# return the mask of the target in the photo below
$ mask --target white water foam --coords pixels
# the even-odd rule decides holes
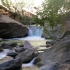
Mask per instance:
[[[35,61],[36,57],[34,58],[29,62],[31,63],[22,64],[22,67],[29,67],[34,66],[33,62]]]
[[[45,38],[43,38],[36,36],[27,36],[29,37],[19,38],[14,38],[12,39],[19,40],[45,40]]]
[[[43,27],[41,26],[36,26],[30,25],[29,27],[28,25],[29,33],[28,31],[28,36],[27,37],[17,38],[5,39],[6,40],[44,40],[46,39],[41,37],[41,36],[43,32]]]
[[[6,58],[6,56],[9,51],[9,49],[3,49],[2,53],[1,51],[0,54],[0,59],[3,59],[5,56]]]
[[[41,26],[35,26],[31,25],[27,27],[29,28],[29,29],[28,36],[28,37],[19,38],[15,38],[13,39],[24,40],[44,40],[46,39],[41,37],[41,36],[43,32],[43,27]]]

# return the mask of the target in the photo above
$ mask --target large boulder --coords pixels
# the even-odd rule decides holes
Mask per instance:
[[[70,66],[70,35],[68,36],[67,36],[61,40],[59,41],[50,48],[46,50],[37,57],[35,61],[35,64],[40,65],[38,66],[46,65],[46,67],[50,66],[51,64],[52,62],[52,64],[55,63],[60,63],[58,64],[63,63],[67,63],[65,64],[69,63]],[[41,69],[44,70],[49,70],[47,69]],[[44,67],[43,66],[43,68],[44,68]],[[53,68],[53,70],[54,70],[54,69]],[[61,68],[61,70],[62,70],[62,69]]]
[[[49,66],[49,64],[44,65],[38,69],[41,70],[70,70],[70,64],[64,63],[59,63],[61,64],[55,63],[52,64],[52,62]]]
[[[15,60],[11,60],[0,64],[0,70],[20,70],[22,65],[21,60],[22,59],[13,59]]]
[[[6,15],[0,15],[0,37],[3,38],[9,38],[22,37],[26,36],[28,32],[28,28],[19,22],[18,22],[11,18]]]
[[[35,52],[38,52],[32,49],[28,49],[20,53],[15,57],[17,58],[21,58],[22,62],[25,63],[29,62],[35,57],[39,54]]]

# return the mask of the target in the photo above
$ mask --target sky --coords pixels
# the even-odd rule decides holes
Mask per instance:
[[[36,9],[33,8],[36,7],[41,7],[41,5],[42,1],[45,1],[43,0],[11,0],[13,4],[15,6],[16,5],[17,7],[16,3],[20,3],[23,2],[24,4],[23,5],[24,7],[23,8],[30,12],[34,13],[35,11],[36,13]],[[10,1],[10,0],[9,0],[9,1]]]
[[[41,7],[41,5],[42,1],[45,1],[43,0],[12,0],[13,4],[19,3],[20,1],[20,3],[23,2],[25,3],[25,6],[22,8],[24,9],[35,14],[37,10],[33,8],[36,7]]]
[[[24,2],[28,4],[33,3],[34,6],[40,6],[42,2],[43,1],[45,0],[12,0],[13,3],[19,2],[23,1],[21,2],[26,1]]]

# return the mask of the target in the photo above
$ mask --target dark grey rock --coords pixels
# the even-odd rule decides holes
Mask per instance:
[[[11,49],[13,47],[9,46],[12,44],[10,43],[2,43],[2,48],[5,49]]]
[[[67,36],[54,44],[51,48],[47,49],[42,53],[37,56],[36,60],[40,60],[38,61],[39,62],[35,61],[37,65],[41,65],[46,64],[48,63],[45,61],[49,60],[60,64],[61,63],[70,63],[70,35],[68,36]]]
[[[26,26],[19,22],[13,19],[6,15],[1,15],[0,18],[0,37],[3,38],[11,38],[24,37],[28,32],[28,28]]]
[[[16,52],[10,52],[6,55],[9,56],[10,56],[14,58],[18,55]]]
[[[17,43],[11,43],[10,46],[12,47],[16,47],[17,45]]]
[[[16,47],[14,48],[15,52],[19,53],[25,51],[24,47]]]
[[[22,45],[19,45],[19,47],[24,47],[24,44],[20,44]]]
[[[0,70],[20,70],[22,65],[21,60],[22,59],[13,59],[15,60],[11,60],[0,64]]]
[[[29,62],[35,57],[39,54],[34,52],[36,51],[32,49],[27,49],[29,50],[26,50],[20,53],[15,57],[17,58],[21,58],[22,62],[25,63]]]

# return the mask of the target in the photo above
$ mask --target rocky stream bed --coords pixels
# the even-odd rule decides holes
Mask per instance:
[[[0,65],[2,63],[8,62],[9,63],[9,61],[15,60],[16,59],[18,60],[20,56],[23,63],[22,63],[22,65],[21,64],[19,60],[19,64],[20,64],[20,66],[22,66],[21,68],[22,68],[22,70],[38,70],[38,67],[37,66],[33,65],[33,63],[29,64],[30,62],[33,58],[37,57],[38,54],[41,52],[44,52],[40,50],[43,50],[47,48],[45,46],[46,45],[46,40],[42,40],[40,41],[40,40],[37,40],[35,41],[35,40],[30,40],[30,41],[22,41],[22,40],[3,40],[0,42],[0,47],[2,48],[0,49],[1,51],[0,51],[0,56],[2,56],[0,57],[1,59],[0,59]],[[4,53],[2,53],[4,49]],[[1,52],[3,55],[1,55]],[[21,56],[23,55],[24,57]],[[15,61],[13,61],[14,62],[16,63]],[[44,46],[43,48],[42,46]],[[17,67],[16,65],[15,67]],[[14,65],[11,65],[14,66]],[[0,69],[3,70],[3,69]],[[15,56],[17,56],[15,57]],[[12,64],[12,62],[11,63]],[[5,67],[6,68],[6,66]],[[15,69],[16,70],[16,68]],[[24,48],[23,48],[24,47]],[[18,54],[18,55],[17,55]],[[7,55],[7,56],[6,55]],[[2,57],[2,58],[1,57]],[[5,64],[6,65],[6,64]],[[1,68],[2,68],[2,67]],[[3,67],[4,68],[4,67]],[[5,69],[4,70],[5,70]]]
[[[32,43],[31,43],[27,41],[23,41],[23,44],[21,41],[17,42],[12,42],[11,44],[9,40],[9,43],[8,41],[4,42],[2,40],[0,47],[1,47],[0,51],[1,53],[2,49],[10,49],[10,52],[8,52],[6,57],[0,60],[0,68],[1,68],[0,70],[18,70],[22,68],[22,70],[70,70],[70,35],[66,36],[65,38],[61,39],[60,40],[55,42],[56,43],[51,46],[52,47],[43,48],[46,47],[45,44],[45,43],[49,43],[45,41],[37,41],[37,44],[35,40],[34,42],[35,42],[34,44],[32,40]],[[33,64],[29,66],[27,64],[27,68],[26,65],[24,68],[24,65],[31,62],[32,60]],[[41,47],[42,47],[42,49],[38,48]],[[44,49],[43,51],[41,50]],[[15,49],[15,53],[14,51]],[[33,44],[35,45],[32,45]],[[43,52],[40,52],[41,51]]]

